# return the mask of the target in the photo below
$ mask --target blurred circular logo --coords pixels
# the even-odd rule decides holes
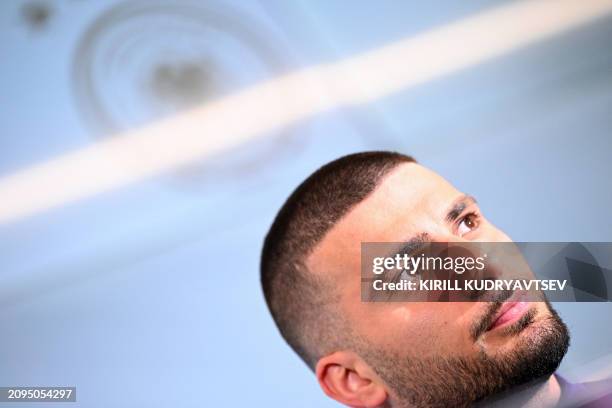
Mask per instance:
[[[121,132],[199,105],[286,72],[290,67],[273,36],[265,26],[249,16],[224,6],[188,1],[133,1],[119,4],[96,19],[80,40],[73,63],[74,90],[77,106],[94,134],[103,137],[121,137]],[[186,166],[171,176],[190,187],[226,176],[238,179],[292,154],[299,145],[292,129],[287,129],[281,133],[249,143],[222,156]],[[202,134],[202,138],[222,136]]]

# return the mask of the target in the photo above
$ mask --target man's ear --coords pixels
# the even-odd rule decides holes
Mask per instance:
[[[381,406],[387,399],[387,391],[382,382],[370,367],[355,353],[347,351],[339,351],[321,358],[316,365],[316,375],[320,386],[327,395],[339,402],[352,407],[367,408],[373,408]]]

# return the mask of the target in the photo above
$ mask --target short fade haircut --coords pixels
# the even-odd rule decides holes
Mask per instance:
[[[347,155],[331,162],[318,169],[297,187],[282,206],[273,222],[264,242],[261,259],[261,282],[267,305],[282,336],[312,370],[321,357],[347,345],[342,339],[349,327],[341,327],[343,320],[330,306],[338,299],[331,284],[321,277],[309,272],[304,261],[330,229],[351,209],[373,192],[384,176],[400,164],[416,162],[412,157],[395,152],[383,151],[371,151]]]

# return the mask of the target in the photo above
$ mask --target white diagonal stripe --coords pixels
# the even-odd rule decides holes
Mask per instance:
[[[612,11],[612,0],[526,0],[485,11],[458,21],[335,63],[316,66],[265,82],[201,107],[33,166],[0,179],[0,222],[15,220],[54,207],[126,185],[210,156],[238,145],[258,136],[329,109],[354,104],[362,104],[407,88],[474,65],[586,23]]]

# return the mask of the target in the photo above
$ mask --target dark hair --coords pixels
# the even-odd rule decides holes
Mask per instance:
[[[401,163],[416,162],[413,158],[399,153],[383,151],[372,151],[348,155],[326,164],[303,181],[289,197],[278,213],[264,241],[261,260],[261,282],[266,302],[282,336],[312,370],[319,358],[339,347],[340,319],[329,306],[335,302],[334,291],[321,275],[309,273],[304,262],[307,256],[329,231],[349,210],[368,196],[376,187],[384,176]]]

